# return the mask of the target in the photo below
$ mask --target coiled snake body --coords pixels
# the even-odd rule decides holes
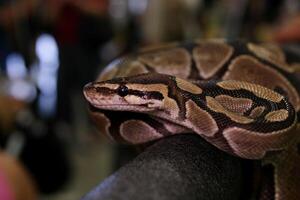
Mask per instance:
[[[221,150],[242,158],[262,160],[262,166],[272,166],[272,173],[271,181],[263,182],[257,199],[295,200],[300,198],[300,136],[297,130],[298,121],[297,116],[300,109],[299,84],[295,74],[300,65],[288,59],[282,49],[273,44],[258,44],[236,41],[232,42],[218,41],[194,41],[196,42],[175,43],[153,48],[149,48],[112,62],[102,73],[98,80],[85,86],[84,91],[85,96],[91,107],[91,115],[100,131],[104,133],[114,140],[134,144],[144,143],[175,134],[190,133],[196,133]]]

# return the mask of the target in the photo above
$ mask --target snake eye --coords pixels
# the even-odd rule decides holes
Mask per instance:
[[[128,96],[128,91],[129,91],[127,87],[123,85],[121,85],[117,90],[118,95],[122,97],[126,96],[127,94]]]

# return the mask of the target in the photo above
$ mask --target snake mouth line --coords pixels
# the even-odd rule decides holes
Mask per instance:
[[[123,106],[113,109],[109,106],[111,105],[96,106],[90,103],[88,105],[88,110],[93,113],[114,113],[114,117],[118,118],[120,115],[124,115],[125,112],[128,118],[128,115],[136,115],[143,116],[148,118],[148,115],[153,116],[149,118],[158,118],[162,120],[166,120],[170,123],[178,123],[177,121],[171,120],[169,118],[162,115],[156,114],[155,114],[152,112],[158,109],[145,107],[140,106],[138,107],[133,105],[129,105],[125,110]]]
[[[95,112],[101,112],[103,110],[120,111],[139,112],[148,112],[156,110],[154,109],[156,108],[151,108],[147,107],[147,104],[133,105],[116,104],[108,105],[94,105],[90,103],[89,102],[89,107],[90,111]]]

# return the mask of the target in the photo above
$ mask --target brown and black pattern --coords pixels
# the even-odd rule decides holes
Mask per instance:
[[[289,56],[276,44],[258,44],[239,41],[223,41],[219,40],[174,43],[145,49],[114,61],[103,71],[96,82],[87,85],[84,89],[85,96],[91,106],[91,115],[100,131],[117,141],[134,144],[144,143],[168,136],[173,134],[196,133],[220,149],[234,155],[248,159],[262,159],[265,166],[272,166],[272,173],[267,175],[269,181],[262,182],[260,199],[289,200],[300,199],[300,179],[299,175],[300,159],[298,148],[300,141],[297,115],[300,116],[300,82],[295,75],[299,69],[300,64],[289,60]]]

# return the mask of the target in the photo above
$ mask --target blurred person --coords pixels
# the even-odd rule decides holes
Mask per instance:
[[[112,31],[107,12],[108,12],[108,0],[88,0],[84,1],[78,0],[48,0],[45,7],[46,11],[44,15],[58,43],[59,49],[59,53],[60,65],[58,73],[58,83],[57,87],[58,91],[57,108],[57,119],[68,124],[71,124],[74,116],[74,104],[75,95],[80,96],[83,85],[96,77],[100,61],[99,56],[99,47],[111,38],[112,34]]]

